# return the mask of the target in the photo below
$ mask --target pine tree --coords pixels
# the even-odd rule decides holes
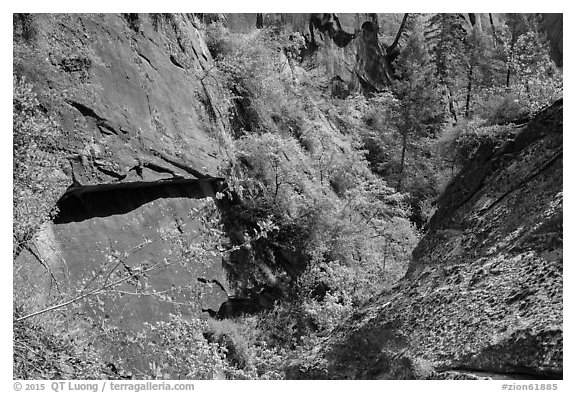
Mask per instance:
[[[415,28],[409,38],[405,47],[395,62],[397,80],[393,84],[393,90],[399,101],[397,127],[402,137],[402,148],[398,184],[398,189],[402,189],[407,151],[412,139],[416,139],[433,133],[434,127],[442,122],[442,109],[439,104],[439,96],[437,88],[438,80],[435,74],[435,70],[424,44],[424,38],[421,27],[416,24]]]
[[[497,85],[498,76],[505,65],[501,55],[501,47],[494,45],[490,36],[483,31],[480,25],[475,24],[467,35],[465,41],[465,46],[467,61],[467,83],[466,92],[465,117],[471,116],[472,95],[474,90],[488,88]]]
[[[446,14],[442,13],[433,15],[428,21],[425,35],[429,50],[432,63],[434,67],[434,73],[439,83],[442,87],[451,113],[454,121],[458,121],[457,106],[457,96],[466,77],[466,49],[464,41],[466,36],[466,31],[463,26],[463,20],[458,14]]]

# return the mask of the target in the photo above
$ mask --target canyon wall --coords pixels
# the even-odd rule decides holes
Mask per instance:
[[[439,202],[439,207],[432,219],[427,233],[415,249],[409,272],[396,286],[378,296],[355,313],[306,358],[293,361],[287,374],[291,378],[333,379],[480,379],[488,377],[500,379],[563,378],[563,220],[563,137],[563,102],[558,101],[519,129],[516,137],[501,145],[490,143],[481,147],[476,156],[448,187]]]
[[[185,316],[200,312],[201,308],[216,308],[228,298],[220,287],[210,284],[214,279],[226,286],[226,276],[220,259],[215,257],[192,264],[176,258],[177,245],[171,243],[176,235],[183,236],[193,242],[203,224],[194,212],[208,204],[222,184],[220,177],[227,162],[225,138],[227,124],[226,109],[217,80],[210,73],[213,61],[198,29],[198,21],[191,15],[163,14],[36,14],[26,20],[14,20],[35,33],[14,42],[14,71],[32,84],[46,110],[62,126],[62,135],[58,143],[67,153],[60,173],[70,185],[58,202],[59,212],[53,221],[45,225],[37,238],[19,257],[20,265],[29,270],[27,274],[43,289],[37,300],[39,308],[49,295],[55,295],[57,291],[78,293],[98,269],[121,261],[120,272],[159,265],[149,273],[144,286],[130,279],[118,288],[122,293],[112,301],[99,294],[89,312],[114,322],[121,328],[138,331],[143,322],[164,318],[169,312],[182,311]]]

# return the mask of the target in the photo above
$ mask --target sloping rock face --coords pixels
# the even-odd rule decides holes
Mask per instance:
[[[193,16],[170,14],[85,14],[42,14],[28,19],[15,16],[15,30],[19,23],[31,23],[35,33],[32,39],[15,41],[15,73],[32,83],[48,113],[61,123],[64,136],[58,143],[69,152],[63,172],[71,185],[58,203],[60,211],[54,222],[47,224],[33,243],[19,255],[19,265],[27,267],[33,284],[41,287],[38,300],[39,308],[50,291],[77,291],[89,282],[91,276],[114,258],[120,272],[154,265],[165,260],[174,263],[176,246],[163,238],[181,236],[192,242],[201,226],[201,217],[192,213],[207,204],[219,189],[221,168],[227,165],[223,134],[228,126],[225,107],[215,77],[208,75],[212,59],[200,34]],[[203,284],[215,280],[225,285],[226,280],[220,259],[213,258],[193,266],[183,263],[161,264],[148,275],[146,284],[137,291],[135,282],[127,282],[118,288],[126,295],[111,302],[100,296],[90,311],[96,318],[110,320],[122,329],[138,330],[143,322],[164,318],[169,312],[200,313],[201,307],[216,308],[227,299],[227,293],[217,286]]]
[[[288,369],[289,378],[352,379],[489,378],[561,378],[563,371],[562,269],[562,115],[563,105],[561,100],[542,112],[519,131],[515,139],[500,146],[484,145],[476,157],[445,191],[427,234],[415,249],[413,262],[406,276],[396,287],[374,299],[333,332],[326,342],[306,359],[293,362]]]
[[[304,35],[306,46],[302,56],[304,60],[304,67],[309,67],[315,63],[323,65],[329,78],[329,88],[333,96],[343,98],[354,92],[378,92],[389,86],[393,73],[390,60],[386,57],[386,51],[383,45],[379,43],[378,34],[379,27],[377,14],[326,14],[310,14],[308,28]]]
[[[130,17],[110,14],[51,14],[34,16],[36,37],[32,43],[16,47],[18,61],[13,65],[18,74],[27,76],[50,107],[50,112],[60,121],[67,137],[62,140],[62,144],[70,147],[72,172],[78,182],[83,185],[117,181],[155,180],[177,176],[190,177],[217,176],[224,154],[219,142],[226,123],[213,78],[205,75],[212,59],[192,19],[182,15],[158,16],[154,17],[143,15]]]
[[[359,13],[317,13],[311,14],[304,13],[300,14],[263,14],[265,25],[278,25],[302,40],[304,44],[301,49],[301,64],[313,77],[316,82],[321,81],[322,87],[336,97],[343,98],[353,93],[363,93],[378,92],[389,86],[393,73],[391,65],[392,59],[387,55],[385,46],[379,42],[378,33],[380,28],[377,14]],[[227,14],[219,16],[232,32],[244,33],[256,28],[257,14]]]
[[[114,186],[110,185],[84,187],[74,193],[68,193],[60,200],[61,210],[52,223],[47,223],[29,248],[22,252],[19,262],[30,270],[31,284],[39,286],[37,309],[41,309],[48,296],[63,291],[75,291],[85,288],[85,293],[104,285],[103,278],[109,275],[107,282],[112,283],[127,272],[135,272],[135,278],[114,286],[114,296],[107,296],[105,291],[95,297],[91,295],[86,312],[96,321],[111,322],[122,331],[139,331],[143,323],[166,319],[169,314],[200,315],[202,308],[217,307],[227,299],[226,292],[209,282],[215,280],[226,285],[226,276],[220,260],[214,257],[203,260],[188,260],[178,253],[179,242],[193,244],[202,229],[201,215],[192,213],[204,209],[218,190],[219,183],[203,179],[160,184],[156,182],[147,185],[126,183]],[[103,272],[92,283],[92,277],[99,271]],[[136,273],[147,268],[152,269],[144,274]]]

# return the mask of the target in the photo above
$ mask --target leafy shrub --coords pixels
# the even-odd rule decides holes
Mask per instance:
[[[216,21],[209,24],[204,30],[204,36],[206,44],[211,54],[214,59],[220,58],[233,52],[234,48],[230,35],[227,29],[221,21]]]
[[[73,318],[65,314],[53,313],[13,323],[13,379],[117,379],[123,377],[123,374],[112,372],[107,366],[107,362],[101,351],[93,345],[95,338],[94,332],[82,318]],[[15,302],[13,315],[14,321],[26,312],[19,292],[15,292],[14,297],[19,297],[20,302]]]
[[[498,124],[504,124],[527,117],[553,102],[562,96],[563,88],[563,78],[562,71],[556,68],[550,57],[547,46],[542,38],[531,28],[519,36],[515,44],[508,63],[509,71],[513,78],[509,86],[495,85],[479,89],[474,99],[474,114],[487,120],[491,125]]]
[[[226,362],[224,372],[227,379],[279,379],[283,378],[282,366],[284,361],[285,351],[278,347],[274,347],[267,344],[266,339],[271,332],[263,330],[259,324],[260,317],[247,317],[234,320],[214,321],[209,322],[209,329],[205,334],[209,341],[217,342],[225,355]]]
[[[274,206],[283,211],[289,211],[293,209],[295,193],[302,193],[309,189],[306,184],[308,180],[304,174],[310,171],[305,157],[302,153],[295,139],[290,137],[284,137],[269,133],[259,135],[248,135],[237,141],[238,158],[249,170],[238,185],[242,186],[241,191],[245,191],[253,196],[259,195],[270,199],[265,203]],[[244,193],[247,197],[249,194]]]
[[[59,167],[61,156],[58,145],[58,137],[61,133],[59,125],[47,115],[44,108],[39,102],[31,84],[23,77],[19,79],[14,75],[13,81],[13,252],[16,256],[25,244],[33,237],[43,223],[55,214],[55,202],[65,187],[65,179],[59,176]]]
[[[204,29],[207,44],[216,60],[217,71],[219,79],[223,79],[229,91],[233,107],[232,120],[239,136],[244,132],[280,132],[297,135],[302,121],[304,108],[302,104],[306,99],[294,97],[296,90],[294,83],[292,67],[296,42],[289,39],[287,35],[269,27],[249,34],[232,34],[219,22],[213,22]]]
[[[248,344],[243,336],[239,332],[237,324],[230,320],[226,320],[218,321],[214,320],[208,322],[209,330],[203,334],[208,341],[217,343],[225,352],[226,359],[231,366],[235,368],[242,369],[246,368],[250,360],[248,352]]]
[[[131,339],[138,348],[141,358],[148,360],[148,370],[143,370],[145,377],[156,379],[213,379],[222,378],[222,374],[225,367],[223,362],[224,354],[217,343],[210,343],[204,338],[203,333],[208,330],[207,322],[196,319],[185,319],[179,316],[171,315],[168,321],[160,321],[153,324],[145,324],[144,330]]]
[[[562,74],[555,71],[552,77],[531,78],[526,80],[524,85],[517,84],[508,89],[502,87],[485,89],[478,94],[477,102],[475,102],[475,116],[486,120],[488,125],[504,125],[512,122],[525,120],[530,116],[555,101],[562,96],[563,89]]]
[[[93,348],[82,346],[86,343],[72,341],[63,336],[56,335],[42,327],[27,321],[14,324],[13,351],[13,379],[32,379],[36,380],[51,379],[109,379],[120,378],[109,372],[99,353]]]
[[[486,143],[498,143],[504,141],[513,137],[516,131],[512,125],[487,125],[487,122],[479,118],[468,121],[462,121],[455,126],[451,126],[446,129],[437,143],[442,153],[456,168],[459,168],[467,162],[474,154],[480,146]]]
[[[479,100],[478,104],[476,104],[476,112],[478,117],[486,119],[492,124],[505,124],[520,119],[524,118],[529,115],[529,109],[522,103],[515,92],[511,90],[506,92],[501,89],[490,89],[479,94],[486,100]]]

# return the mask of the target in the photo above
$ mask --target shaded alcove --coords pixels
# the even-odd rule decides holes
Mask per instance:
[[[59,212],[54,219],[54,224],[60,224],[83,221],[95,217],[103,217],[130,212],[145,204],[158,199],[185,198],[199,199],[209,197],[214,197],[223,186],[223,178],[189,179],[181,178],[149,182],[110,183],[105,184],[82,186],[70,186],[57,203]]]

